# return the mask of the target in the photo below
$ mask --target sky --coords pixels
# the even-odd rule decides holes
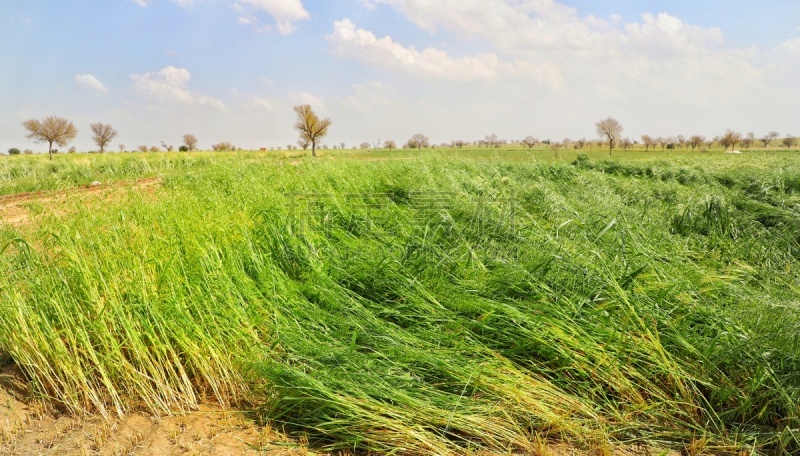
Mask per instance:
[[[789,0],[385,0],[0,0],[0,21],[4,31],[0,46],[0,154],[11,147],[45,152],[48,146],[28,141],[22,121],[55,114],[73,121],[79,132],[72,144],[80,151],[97,150],[88,125],[95,122],[109,123],[119,131],[113,147],[180,145],[183,134],[195,134],[202,149],[224,140],[246,149],[281,147],[296,143],[293,106],[306,103],[333,123],[323,143],[332,145],[394,140],[400,145],[418,132],[427,135],[433,143],[482,139],[490,133],[511,141],[531,135],[540,139],[597,138],[594,122],[612,115],[624,126],[624,137],[691,135],[717,136],[729,129],[762,136],[771,131],[800,136],[800,2]]]

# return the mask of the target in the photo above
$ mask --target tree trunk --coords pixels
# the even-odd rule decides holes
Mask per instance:
[[[312,157],[316,157],[317,156],[315,150],[316,145],[315,141],[312,141]]]
[[[49,155],[49,159],[52,160],[52,141],[49,142],[49,147],[48,151]]]

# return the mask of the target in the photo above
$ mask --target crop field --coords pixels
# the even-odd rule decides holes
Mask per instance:
[[[4,157],[0,162],[0,368],[17,370],[28,391],[25,401],[40,403],[57,414],[118,419],[132,413],[167,415],[209,406],[244,411],[249,423],[267,424],[318,452],[393,454],[547,454],[551,445],[566,444],[585,453],[610,454],[617,448],[655,448],[688,453],[799,454],[800,440],[800,154],[773,150],[731,155],[711,153],[578,152],[461,150],[403,151],[336,151],[313,159],[298,153],[193,153],[74,155]],[[0,451],[16,437],[2,432]]]

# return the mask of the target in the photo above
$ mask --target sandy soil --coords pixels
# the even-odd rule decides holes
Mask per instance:
[[[6,366],[0,373],[0,455],[218,455],[224,456],[245,455],[258,455],[271,456],[312,454],[303,447],[270,428],[258,426],[236,411],[227,411],[214,406],[201,406],[197,411],[169,417],[157,417],[139,413],[131,414],[121,419],[105,420],[99,417],[86,416],[82,417],[60,415],[48,410],[44,405],[26,400],[27,392],[20,375],[13,366]]]

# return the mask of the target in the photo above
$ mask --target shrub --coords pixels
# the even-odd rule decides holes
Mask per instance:
[[[30,149],[25,149],[23,153],[27,155],[29,155],[33,154],[33,151]]]
[[[8,154],[11,155],[17,155],[21,154],[21,151],[17,148],[11,148],[8,150]]]
[[[182,152],[186,152],[190,149],[187,146],[183,145],[179,147],[179,151]]]
[[[229,142],[219,142],[221,143],[213,144],[211,148],[215,151],[232,151],[237,150],[235,146]]]
[[[572,163],[572,165],[581,169],[591,169],[590,159],[587,155],[583,153],[579,153],[576,159]]]

